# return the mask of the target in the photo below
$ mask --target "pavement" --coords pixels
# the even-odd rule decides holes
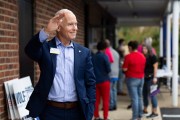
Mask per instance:
[[[127,109],[127,107],[130,103],[130,100],[128,96],[118,96],[118,99],[117,110],[113,111],[109,111],[109,119],[112,120],[131,120],[132,115],[132,111],[131,109]],[[160,93],[158,95],[158,105],[159,103],[158,110],[158,114],[159,114],[158,118],[152,119],[147,119],[145,116],[141,119],[143,120],[165,120],[165,117],[164,119],[161,117],[161,113],[160,109],[161,107],[166,108],[173,108],[172,103],[172,96],[170,91],[167,86],[163,85],[162,85],[160,89]],[[100,114],[101,118],[103,118],[103,114],[101,110],[100,109]],[[148,112],[151,113],[151,108],[149,105],[148,110]],[[180,103],[180,96],[178,97],[179,99],[178,98],[179,105]],[[180,86],[179,88],[179,94],[180,92]],[[180,108],[180,105],[179,106],[178,104],[178,108]],[[178,119],[180,120],[180,118]]]

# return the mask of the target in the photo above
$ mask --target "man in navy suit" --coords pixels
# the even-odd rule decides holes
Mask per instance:
[[[49,20],[49,22],[45,28],[43,29],[30,40],[25,49],[26,54],[33,60],[38,63],[41,71],[39,80],[37,84],[34,89],[26,108],[29,110],[29,114],[32,118],[39,116],[40,120],[91,120],[93,115],[94,110],[95,96],[95,77],[92,63],[90,50],[72,41],[76,38],[77,30],[78,30],[76,17],[73,12],[67,9],[62,9],[57,12],[53,18]],[[56,32],[56,36],[51,40],[47,41],[49,35],[54,32]]]

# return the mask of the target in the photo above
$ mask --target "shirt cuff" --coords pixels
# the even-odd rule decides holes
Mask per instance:
[[[42,43],[48,39],[49,36],[46,32],[45,34],[44,28],[42,29],[41,30],[39,34],[39,39],[41,43]]]

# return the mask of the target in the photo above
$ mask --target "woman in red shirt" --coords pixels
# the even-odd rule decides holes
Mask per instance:
[[[126,81],[129,94],[131,99],[133,115],[132,116],[132,120],[137,120],[141,118],[142,116],[142,92],[144,81],[144,71],[146,60],[143,54],[137,51],[138,43],[137,41],[131,41],[128,43],[128,47],[130,52],[131,53],[126,56],[125,57],[123,66],[123,70],[125,73],[126,77]]]

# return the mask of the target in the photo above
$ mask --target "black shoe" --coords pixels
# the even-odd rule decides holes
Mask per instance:
[[[124,92],[118,92],[117,95],[122,96],[126,96],[128,94]]]
[[[109,111],[113,111],[117,109],[116,105],[115,107],[109,108]]]
[[[157,115],[159,114],[153,113],[148,116],[145,118],[155,118],[159,116]]]
[[[109,108],[109,111],[113,111],[117,109],[115,108]]]
[[[131,109],[132,107],[131,103],[130,105],[127,106],[127,109]]]

